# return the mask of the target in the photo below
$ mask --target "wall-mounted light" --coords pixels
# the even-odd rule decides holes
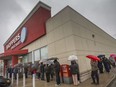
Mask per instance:
[[[92,38],[96,37],[94,36],[96,35],[92,34]]]

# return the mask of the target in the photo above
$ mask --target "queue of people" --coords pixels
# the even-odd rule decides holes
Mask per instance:
[[[7,79],[8,78],[8,74],[9,74],[11,79],[12,77],[12,72],[14,76],[13,76],[16,81],[17,75],[17,73],[21,75],[21,74],[25,73],[25,78],[28,78],[30,74],[32,76],[34,72],[36,75],[37,79],[42,80],[48,82],[52,81],[54,78],[55,75],[56,77],[56,84],[55,85],[57,86],[61,84],[60,77],[60,64],[57,60],[56,58],[53,62],[53,63],[49,64],[45,64],[42,62],[35,65],[37,66],[34,66],[34,64],[29,65],[31,66],[19,66],[13,67],[11,66],[7,67],[6,71],[7,75]]]
[[[17,77],[17,73],[18,73],[20,78],[22,77],[23,73],[25,73],[25,78],[28,78],[28,67],[23,67],[25,68],[19,67],[15,67],[9,66],[9,68],[8,66],[6,70],[7,78],[13,78],[12,77],[12,72],[14,76],[15,81]],[[8,76],[9,73],[9,77]]]
[[[105,72],[110,73],[111,68],[115,68],[116,66],[116,61],[114,60],[115,59],[110,57],[109,59],[104,56],[106,55],[100,55],[97,57],[101,60],[100,61],[92,59],[91,59],[90,63],[91,67],[91,76],[92,80],[91,84],[99,85],[100,84],[99,79],[99,77],[100,79],[99,74],[101,74]],[[81,81],[80,80],[80,76],[79,67],[78,63],[74,60],[71,61],[70,70],[72,74],[73,83],[74,85],[78,85]]]
[[[116,64],[116,62],[111,60],[113,60],[113,58],[109,58],[109,59],[104,56],[106,55],[99,55],[98,58],[100,58],[100,61],[94,60],[91,59],[91,63],[90,61],[91,67],[91,77],[93,82],[91,83],[94,84],[99,85],[99,77],[100,79],[99,74],[100,73],[101,74],[105,72],[110,73],[111,68],[115,68]]]
[[[53,62],[54,63],[48,64],[44,64],[43,62],[39,63],[34,67],[32,67],[33,65],[26,67],[21,67],[23,66],[19,67],[7,67],[7,76],[8,78],[8,73],[10,74],[10,78],[12,77],[12,73],[14,73],[14,77],[16,80],[16,77],[17,73],[21,73],[21,72],[25,73],[25,79],[26,77],[27,79],[30,72],[32,76],[35,71],[36,73],[36,75],[39,80],[43,80],[47,82],[51,82],[49,81],[53,80],[54,76],[56,76],[55,79],[56,77],[56,82],[55,86],[57,86],[61,85],[60,76],[61,67],[60,64],[56,58]],[[100,81],[99,83],[99,72],[100,74],[104,73],[104,71],[108,72],[109,73],[111,68],[116,66],[115,63],[116,62],[111,59],[113,58],[109,58],[109,59],[104,56],[106,55],[101,55],[103,56],[98,56],[99,59],[100,57],[100,61],[94,60],[91,59],[90,66],[91,64],[91,72],[92,84],[94,84],[99,85]],[[70,71],[72,75],[73,84],[76,85],[80,84],[81,83],[80,74],[78,62],[74,61],[76,60],[71,60]]]

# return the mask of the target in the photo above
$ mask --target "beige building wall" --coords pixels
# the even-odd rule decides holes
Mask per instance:
[[[69,56],[73,54],[78,56],[77,57],[79,58],[78,61],[81,74],[82,78],[82,80],[84,80],[90,76],[90,68],[91,70],[90,64],[90,60],[86,58],[86,55],[90,54],[94,55],[105,54],[107,58],[108,57],[110,53],[115,53],[116,51],[116,40],[102,30],[98,27],[85,18],[75,11],[69,7],[67,7],[65,8],[57,14],[48,20],[46,24],[46,35],[37,40],[24,48],[22,49],[29,49],[29,53],[30,52],[44,46],[48,46],[48,57],[54,57],[54,56],[59,58],[59,62],[62,64],[70,64],[70,61],[67,60]]]
[[[83,80],[89,77],[90,69],[91,69],[90,64],[90,60],[86,58],[86,55],[90,54],[94,55],[105,54],[108,58],[110,53],[115,53],[116,51],[116,40],[102,30],[98,27],[85,18],[75,11],[69,7],[67,7],[61,11],[53,17],[47,21],[46,28],[47,26],[47,32],[48,44],[49,56],[56,56],[58,57],[61,64],[67,63],[70,64],[69,60],[68,62],[67,59],[68,57],[73,54],[77,55],[79,59],[78,61],[80,69],[80,71],[82,74],[82,76]],[[84,76],[86,77],[83,78],[83,76]]]
[[[22,49],[28,49],[28,52],[31,52],[38,49],[39,48],[46,46],[47,46],[47,39],[46,35],[37,40],[25,47]]]

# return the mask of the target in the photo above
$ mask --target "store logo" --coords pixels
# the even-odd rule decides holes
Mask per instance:
[[[25,27],[23,27],[21,33],[21,42],[24,43],[26,39],[27,35],[27,28]]]
[[[6,46],[6,50],[11,49],[13,49],[22,43],[24,43],[26,41],[27,33],[27,28],[25,27],[23,27],[20,34],[19,32]]]

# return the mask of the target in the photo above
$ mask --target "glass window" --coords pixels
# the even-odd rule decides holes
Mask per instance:
[[[34,51],[34,55],[35,61],[41,60],[40,59],[40,49]]]
[[[32,62],[32,52],[31,52],[29,53],[28,54],[28,62]]]
[[[41,59],[47,59],[48,57],[48,50],[47,46],[45,47],[44,47],[40,49],[41,55]]]
[[[27,63],[28,61],[28,59],[27,61],[28,57],[29,56],[25,55],[23,57],[23,63]]]
[[[7,65],[10,66],[12,64],[12,60],[10,59],[8,60],[7,61]]]

